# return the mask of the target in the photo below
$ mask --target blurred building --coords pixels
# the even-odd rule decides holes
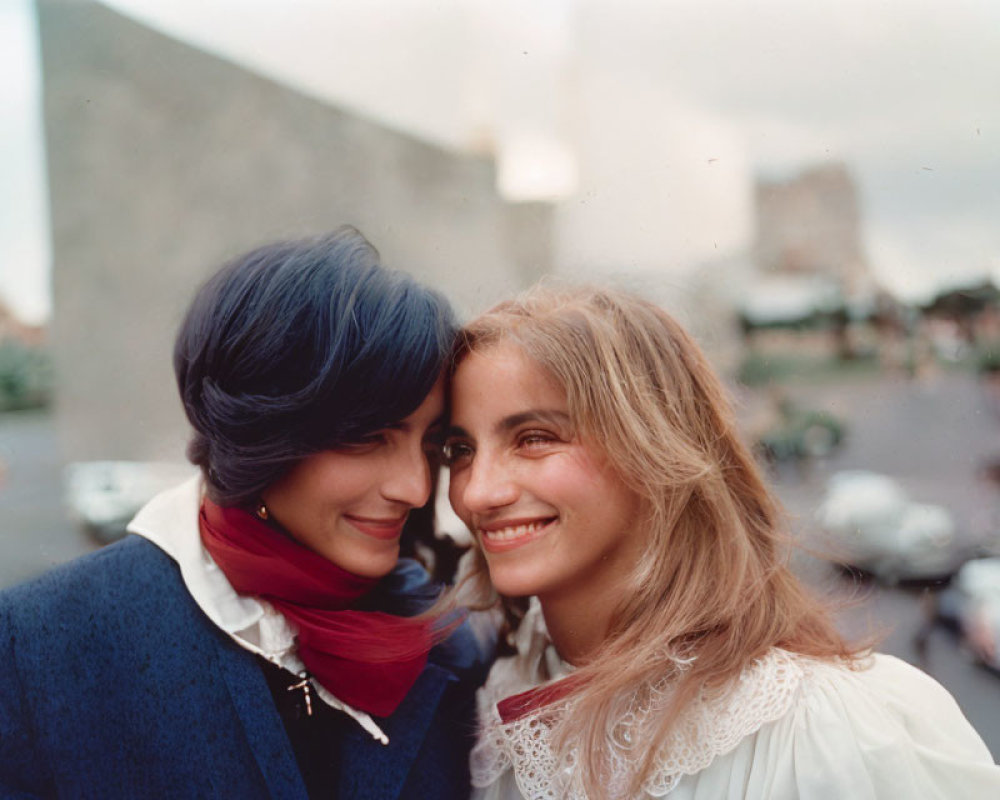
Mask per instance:
[[[845,164],[831,163],[810,167],[785,180],[758,179],[755,188],[756,234],[752,251],[753,275],[740,294],[736,308],[745,343],[755,350],[811,353],[818,358],[831,349],[840,358],[851,358],[871,348],[868,321],[876,314],[878,297],[864,251],[862,216],[857,188]]]
[[[759,179],[756,185],[756,227],[755,260],[764,274],[809,275],[832,278],[849,297],[869,290],[870,276],[862,242],[862,219],[857,188],[846,166],[837,162],[810,168],[787,180],[777,181]]]
[[[170,359],[173,334],[188,301],[199,282],[225,259],[269,240],[320,233],[346,222],[359,227],[380,250],[387,264],[404,269],[446,292],[464,314],[475,311],[551,270],[551,208],[545,203],[508,204],[497,195],[494,164],[490,157],[453,152],[309,97],[149,29],[95,3],[41,0],[38,5],[53,251],[52,343],[58,379],[56,406],[65,459],[180,459],[187,430],[174,390]]]

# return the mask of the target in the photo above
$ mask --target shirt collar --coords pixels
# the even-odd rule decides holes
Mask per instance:
[[[159,494],[143,507],[128,526],[128,531],[146,538],[177,562],[186,588],[206,616],[240,646],[295,674],[304,673],[304,667],[295,650],[295,631],[284,617],[269,604],[250,596],[238,594],[202,544],[198,524],[198,515],[203,493],[202,478],[196,477]],[[315,691],[326,704],[349,715],[378,741],[387,744],[388,739],[368,714],[343,703],[313,679]]]

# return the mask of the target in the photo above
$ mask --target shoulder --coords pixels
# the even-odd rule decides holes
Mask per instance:
[[[747,791],[748,798],[776,795],[806,798],[847,797],[975,797],[1000,796],[1000,771],[981,739],[965,718],[950,694],[927,674],[891,656],[875,655],[853,664],[797,658],[802,674],[793,704],[784,715],[757,730],[691,782],[707,787],[722,779],[739,781],[750,787],[767,787],[759,792]]]
[[[163,577],[177,572],[174,562],[156,546],[137,536],[131,535],[118,542],[59,566],[32,580],[0,592],[0,606],[12,609],[21,608],[29,599],[33,605],[32,615],[37,615],[38,604],[45,606],[79,600],[81,596],[100,598],[113,594],[132,590],[139,593],[149,590],[150,585],[161,583]]]
[[[48,648],[68,648],[76,641],[92,641],[100,637],[139,635],[146,628],[192,629],[192,614],[197,608],[184,586],[175,563],[156,546],[138,536],[128,536],[124,540],[60,566],[27,583],[0,592],[0,614],[8,631],[19,647],[42,653]]]
[[[864,730],[865,722],[877,722],[882,731],[893,729],[897,735],[930,735],[947,725],[951,726],[943,743],[951,742],[986,752],[985,746],[965,718],[954,699],[942,685],[921,670],[893,656],[874,654],[852,664],[804,660],[804,675],[800,700],[795,710],[802,720],[810,722],[815,716],[841,720],[841,728]]]
[[[954,756],[992,760],[988,750],[951,695],[941,684],[919,669],[893,656],[875,654],[851,666],[837,663],[807,662],[800,700],[794,712],[807,731],[814,726],[829,726],[860,747],[878,747],[887,745],[930,747]]]
[[[957,709],[954,700],[944,687],[932,677],[918,668],[894,656],[875,653],[859,659],[856,663],[828,662],[804,659],[806,678],[804,685],[807,695],[838,697],[859,702],[884,704],[888,707],[899,706],[905,711],[916,703],[918,708],[927,711],[943,706]]]

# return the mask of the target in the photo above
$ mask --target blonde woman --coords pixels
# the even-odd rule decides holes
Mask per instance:
[[[466,327],[454,360],[451,427],[446,443],[452,505],[476,536],[480,569],[503,598],[533,598],[508,640],[517,652],[497,662],[480,696],[481,735],[472,757],[473,781],[479,798],[647,798],[714,800],[721,798],[1000,798],[1000,770],[947,691],[921,672],[891,657],[856,651],[838,634],[825,607],[811,597],[787,568],[780,511],[739,436],[720,383],[690,337],[665,312],[640,299],[611,291],[538,289],[492,310]]]

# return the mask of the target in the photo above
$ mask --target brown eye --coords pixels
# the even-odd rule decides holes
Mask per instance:
[[[339,452],[350,454],[359,454],[371,452],[387,442],[387,434],[383,431],[377,431],[372,433],[361,436],[351,441],[339,444],[335,449]]]
[[[532,430],[522,433],[518,438],[518,445],[523,448],[532,449],[545,446],[557,440],[557,437],[548,432]]]
[[[472,458],[474,452],[472,447],[468,443],[461,440],[447,439],[441,448],[444,464],[450,468],[460,464]]]

